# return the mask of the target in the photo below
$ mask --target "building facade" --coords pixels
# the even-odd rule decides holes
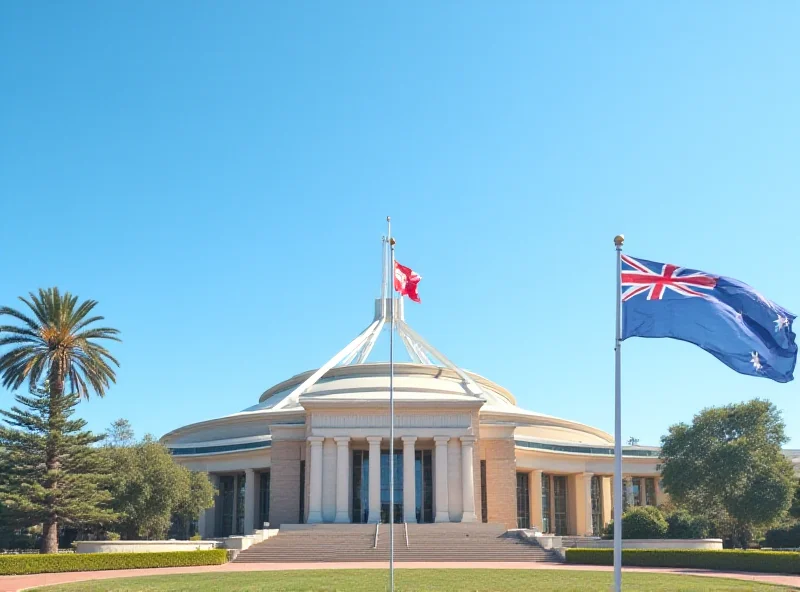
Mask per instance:
[[[413,362],[395,364],[391,381],[389,363],[365,363],[392,310],[385,298],[376,302],[375,320],[364,332],[321,368],[294,376],[266,390],[256,405],[238,413],[182,427],[163,436],[176,461],[192,470],[208,472],[218,491],[214,506],[200,518],[199,531],[207,538],[251,533],[254,529],[300,523],[373,523],[389,521],[390,456],[389,403],[390,381],[394,392],[394,520],[398,522],[487,522],[504,524],[508,528],[533,528],[560,535],[596,536],[612,517],[613,438],[595,427],[521,409],[510,392],[493,381],[459,368],[405,324],[401,299],[393,302],[397,335]],[[622,454],[626,505],[657,505],[665,499],[659,481],[658,448],[628,446]]]

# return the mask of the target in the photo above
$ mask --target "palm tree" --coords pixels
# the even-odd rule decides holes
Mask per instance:
[[[19,297],[30,310],[29,315],[9,307],[0,307],[0,316],[6,315],[20,321],[22,325],[0,325],[0,346],[14,346],[0,356],[0,376],[4,387],[16,390],[27,381],[31,390],[46,381],[52,401],[61,401],[65,392],[65,383],[69,385],[71,393],[75,393],[88,400],[90,390],[102,398],[111,383],[115,382],[115,373],[112,364],[118,367],[119,363],[97,340],[105,339],[119,341],[118,329],[88,327],[104,318],[100,316],[89,316],[98,302],[89,299],[78,304],[78,297],[55,288],[39,289],[38,295],[29,292],[29,298]],[[54,477],[49,481],[53,495],[57,495],[60,461],[58,453],[58,430],[56,426],[47,426],[50,430],[45,455],[46,470]],[[53,512],[44,523],[41,553],[53,553],[58,551],[58,515]]]

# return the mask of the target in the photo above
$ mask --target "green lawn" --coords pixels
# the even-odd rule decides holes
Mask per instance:
[[[379,592],[386,589],[389,574],[382,570],[311,570],[307,571],[265,572],[250,572],[143,577],[78,583],[36,589],[42,592],[175,592],[181,591],[220,592]],[[607,592],[611,587],[613,575],[609,572],[538,570],[531,571],[474,569],[418,570],[402,569],[396,571],[396,592],[518,592],[522,590],[573,592]],[[692,576],[631,573],[624,575],[624,592],[679,592],[734,591],[773,592],[790,590],[784,587],[734,580]]]

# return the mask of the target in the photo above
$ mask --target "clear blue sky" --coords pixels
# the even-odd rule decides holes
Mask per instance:
[[[369,323],[379,282],[379,249],[386,214],[393,215],[399,260],[423,274],[422,305],[408,305],[409,323],[461,365],[493,379],[513,391],[523,407],[613,430],[614,234],[625,233],[627,253],[737,277],[796,313],[800,311],[797,233],[800,140],[799,3],[707,2],[191,2],[4,2],[0,8],[0,237],[2,241],[0,303],[14,305],[17,296],[52,284],[100,302],[99,311],[123,334],[117,387],[78,409],[98,431],[120,416],[158,436],[183,424],[235,412],[255,403],[265,388],[296,373],[319,366]],[[695,346],[664,340],[631,340],[624,344],[624,435],[655,445],[671,423],[690,419],[700,408],[761,396],[783,409],[793,446],[800,446],[800,388],[738,375]],[[11,394],[0,390],[0,406],[11,406]]]

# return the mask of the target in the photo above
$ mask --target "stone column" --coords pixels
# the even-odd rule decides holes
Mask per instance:
[[[655,498],[656,506],[659,506],[666,502],[667,496],[661,485],[661,478],[658,474],[655,478]]]
[[[449,512],[448,485],[448,449],[447,444],[450,439],[450,436],[434,436],[435,447],[435,522],[450,522]]]
[[[604,527],[609,524],[612,519],[613,499],[612,491],[613,483],[613,478],[611,477],[605,476],[601,478],[602,488],[602,495],[603,523]]]
[[[543,471],[538,469],[532,471],[529,475],[530,505],[531,527],[536,529],[540,532],[543,532],[544,525],[543,520],[542,495],[542,475]]]
[[[254,530],[257,500],[256,495],[256,475],[254,469],[245,469],[245,487],[244,530],[243,534],[246,535],[252,534]]]
[[[593,473],[587,472],[582,473],[585,502],[585,516],[584,533],[586,536],[590,536],[601,533],[593,533],[592,506],[591,485]]]
[[[416,436],[402,436],[403,448],[403,507],[404,521],[408,523],[416,523],[416,496],[415,473],[415,448]]]
[[[368,523],[374,524],[380,522],[380,452],[381,436],[371,436],[366,438],[369,444],[369,495],[368,506],[369,510],[368,519]]]
[[[307,438],[310,445],[310,456],[309,501],[308,524],[323,522],[322,513],[322,472],[323,446],[324,438],[319,436],[312,436]]]
[[[478,520],[475,511],[475,496],[474,481],[473,458],[473,449],[476,438],[475,436],[464,436],[460,437],[462,449],[461,451],[462,467],[462,501],[463,507],[462,522],[477,522]]]
[[[350,463],[349,462],[349,443],[350,439],[348,436],[334,437],[337,447],[337,467],[336,490],[336,510],[335,523],[350,523],[348,496],[349,490]]]

